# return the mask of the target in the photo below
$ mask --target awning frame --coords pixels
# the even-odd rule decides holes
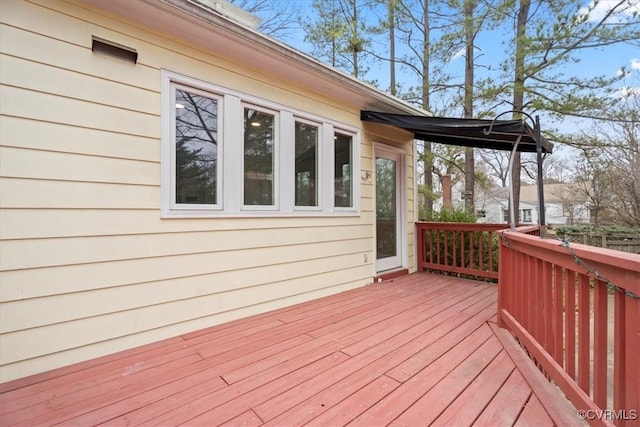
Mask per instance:
[[[512,110],[501,113],[492,120],[421,116],[386,113],[361,110],[361,120],[402,128],[413,133],[415,139],[450,145],[455,145],[469,147],[511,151],[509,164],[510,194],[510,215],[511,229],[515,229],[514,198],[512,180],[513,160],[516,152],[535,152],[537,156],[537,177],[539,216],[542,237],[545,233],[546,223],[543,182],[543,153],[552,153],[553,145],[541,135],[539,116],[533,117],[525,112]],[[524,120],[497,120],[503,115],[509,113],[519,113],[531,121],[534,127],[529,126]]]

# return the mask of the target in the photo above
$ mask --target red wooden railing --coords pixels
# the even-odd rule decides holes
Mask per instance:
[[[463,275],[478,278],[498,279],[498,248],[499,248],[497,231],[507,228],[507,224],[483,224],[428,222],[417,222],[418,269]]]
[[[525,235],[517,231],[500,231],[500,258],[498,306],[498,323],[514,334],[552,381],[556,383],[581,413],[586,415],[591,425],[640,425],[640,255],[625,253]]]

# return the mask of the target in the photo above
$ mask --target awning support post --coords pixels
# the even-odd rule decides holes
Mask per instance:
[[[516,223],[514,209],[515,209],[514,194],[513,177],[512,173],[515,155],[516,155],[518,145],[520,142],[522,136],[519,135],[515,143],[510,156],[508,169],[509,185],[509,203],[510,225],[510,229],[513,231],[516,227]]]

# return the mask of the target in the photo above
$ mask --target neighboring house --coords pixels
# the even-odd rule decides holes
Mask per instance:
[[[360,121],[361,109],[423,116],[427,113],[323,64],[250,28],[254,18],[222,2],[206,1],[15,0],[2,2],[0,47],[1,65],[0,381],[5,381],[371,283],[380,272],[401,268],[414,270],[414,219],[413,134],[397,128]]]
[[[590,220],[590,212],[585,195],[574,184],[544,184],[546,223],[551,226],[558,225],[589,224]],[[510,222],[509,211],[509,189],[500,187],[482,188],[478,186],[475,191],[475,203],[478,222],[487,223],[506,223]],[[539,224],[538,190],[536,185],[523,185],[520,192],[520,223],[527,224]],[[459,180],[451,186],[453,208],[464,209],[464,180]],[[438,197],[434,204],[435,209],[442,209],[442,197]]]

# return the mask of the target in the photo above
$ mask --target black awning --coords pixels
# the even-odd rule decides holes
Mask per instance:
[[[413,132],[415,139],[451,145],[511,151],[518,138],[521,137],[517,150],[521,152],[536,152],[536,142],[534,130],[525,122],[518,120],[492,120],[418,116],[367,111],[361,111],[361,120],[395,126]],[[543,152],[551,153],[553,145],[541,135],[542,148]]]

